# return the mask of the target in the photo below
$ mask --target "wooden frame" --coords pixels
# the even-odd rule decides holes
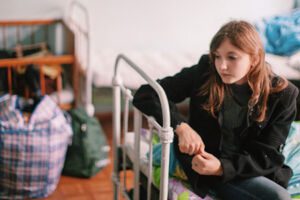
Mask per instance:
[[[76,82],[74,76],[79,74],[76,71],[76,59],[73,51],[72,54],[62,55],[57,56],[53,55],[49,55],[41,57],[20,57],[16,58],[0,59],[0,68],[7,68],[8,90],[11,95],[13,93],[12,86],[12,69],[21,66],[35,65],[39,68],[40,86],[42,96],[46,94],[45,79],[43,68],[44,65],[60,65],[67,64],[72,65],[73,71],[72,75],[73,75],[72,81]],[[16,31],[15,35],[16,39],[16,46],[20,44],[21,39],[20,35],[21,31],[21,27],[27,26],[31,28],[31,43],[34,44],[35,42],[35,34],[34,32],[35,26],[43,26],[46,30],[45,29],[44,41],[47,41],[48,37],[48,26],[57,23],[64,23],[60,20],[56,19],[47,19],[43,20],[28,20],[6,21],[0,21],[0,27],[2,30],[3,42],[2,46],[7,49],[7,27],[16,27]],[[56,80],[56,90],[58,94],[62,91],[62,79],[60,75]],[[58,97],[58,102],[62,108],[70,108],[72,105],[64,105],[60,104],[59,94]],[[77,93],[80,92],[74,88],[74,97],[77,97]],[[75,86],[78,87],[78,82]],[[59,73],[62,74],[61,70]],[[76,99],[75,102],[76,105]]]

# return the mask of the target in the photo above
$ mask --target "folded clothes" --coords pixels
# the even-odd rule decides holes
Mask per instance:
[[[300,9],[296,9],[289,13],[284,15],[278,15],[268,18],[263,19],[255,24],[257,29],[260,34],[263,41],[266,52],[275,54],[280,55],[286,55],[288,56],[300,49]]]

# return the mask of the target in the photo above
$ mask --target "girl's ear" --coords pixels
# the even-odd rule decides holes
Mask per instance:
[[[255,66],[259,63],[260,57],[259,55],[254,55],[252,58],[252,66]]]

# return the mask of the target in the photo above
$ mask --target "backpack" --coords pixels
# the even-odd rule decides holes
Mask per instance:
[[[83,109],[77,108],[69,111],[72,121],[73,136],[72,143],[68,148],[65,162],[64,167],[62,173],[65,175],[88,178],[94,175],[98,172],[105,166],[109,163],[108,152],[110,148],[107,142],[105,134],[100,124],[96,118],[89,116]]]

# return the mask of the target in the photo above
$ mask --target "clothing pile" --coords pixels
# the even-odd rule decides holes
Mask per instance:
[[[278,15],[268,18],[266,18],[261,21],[256,23],[257,30],[259,32],[264,44],[266,52],[278,55],[290,56],[300,50],[300,9],[296,9],[291,12],[284,15]]]
[[[57,97],[57,88],[67,88],[68,81],[63,70],[63,66],[57,64],[45,65],[40,66],[33,64],[29,65],[23,65],[11,68],[11,80],[8,80],[8,68],[6,67],[0,68],[0,95],[11,92],[18,95],[22,96],[31,97],[40,96],[42,92],[41,91],[40,81],[41,76],[40,71],[42,66],[43,77],[45,84],[45,94],[49,94],[57,102],[62,101],[58,103],[71,103],[75,97],[69,95],[70,92],[66,94],[66,90],[60,92],[60,98]],[[10,49],[0,50],[0,59],[25,58],[41,58],[53,55],[50,48],[45,42],[41,42],[29,45],[23,45],[17,44],[14,48]],[[63,87],[64,84],[67,87]]]

